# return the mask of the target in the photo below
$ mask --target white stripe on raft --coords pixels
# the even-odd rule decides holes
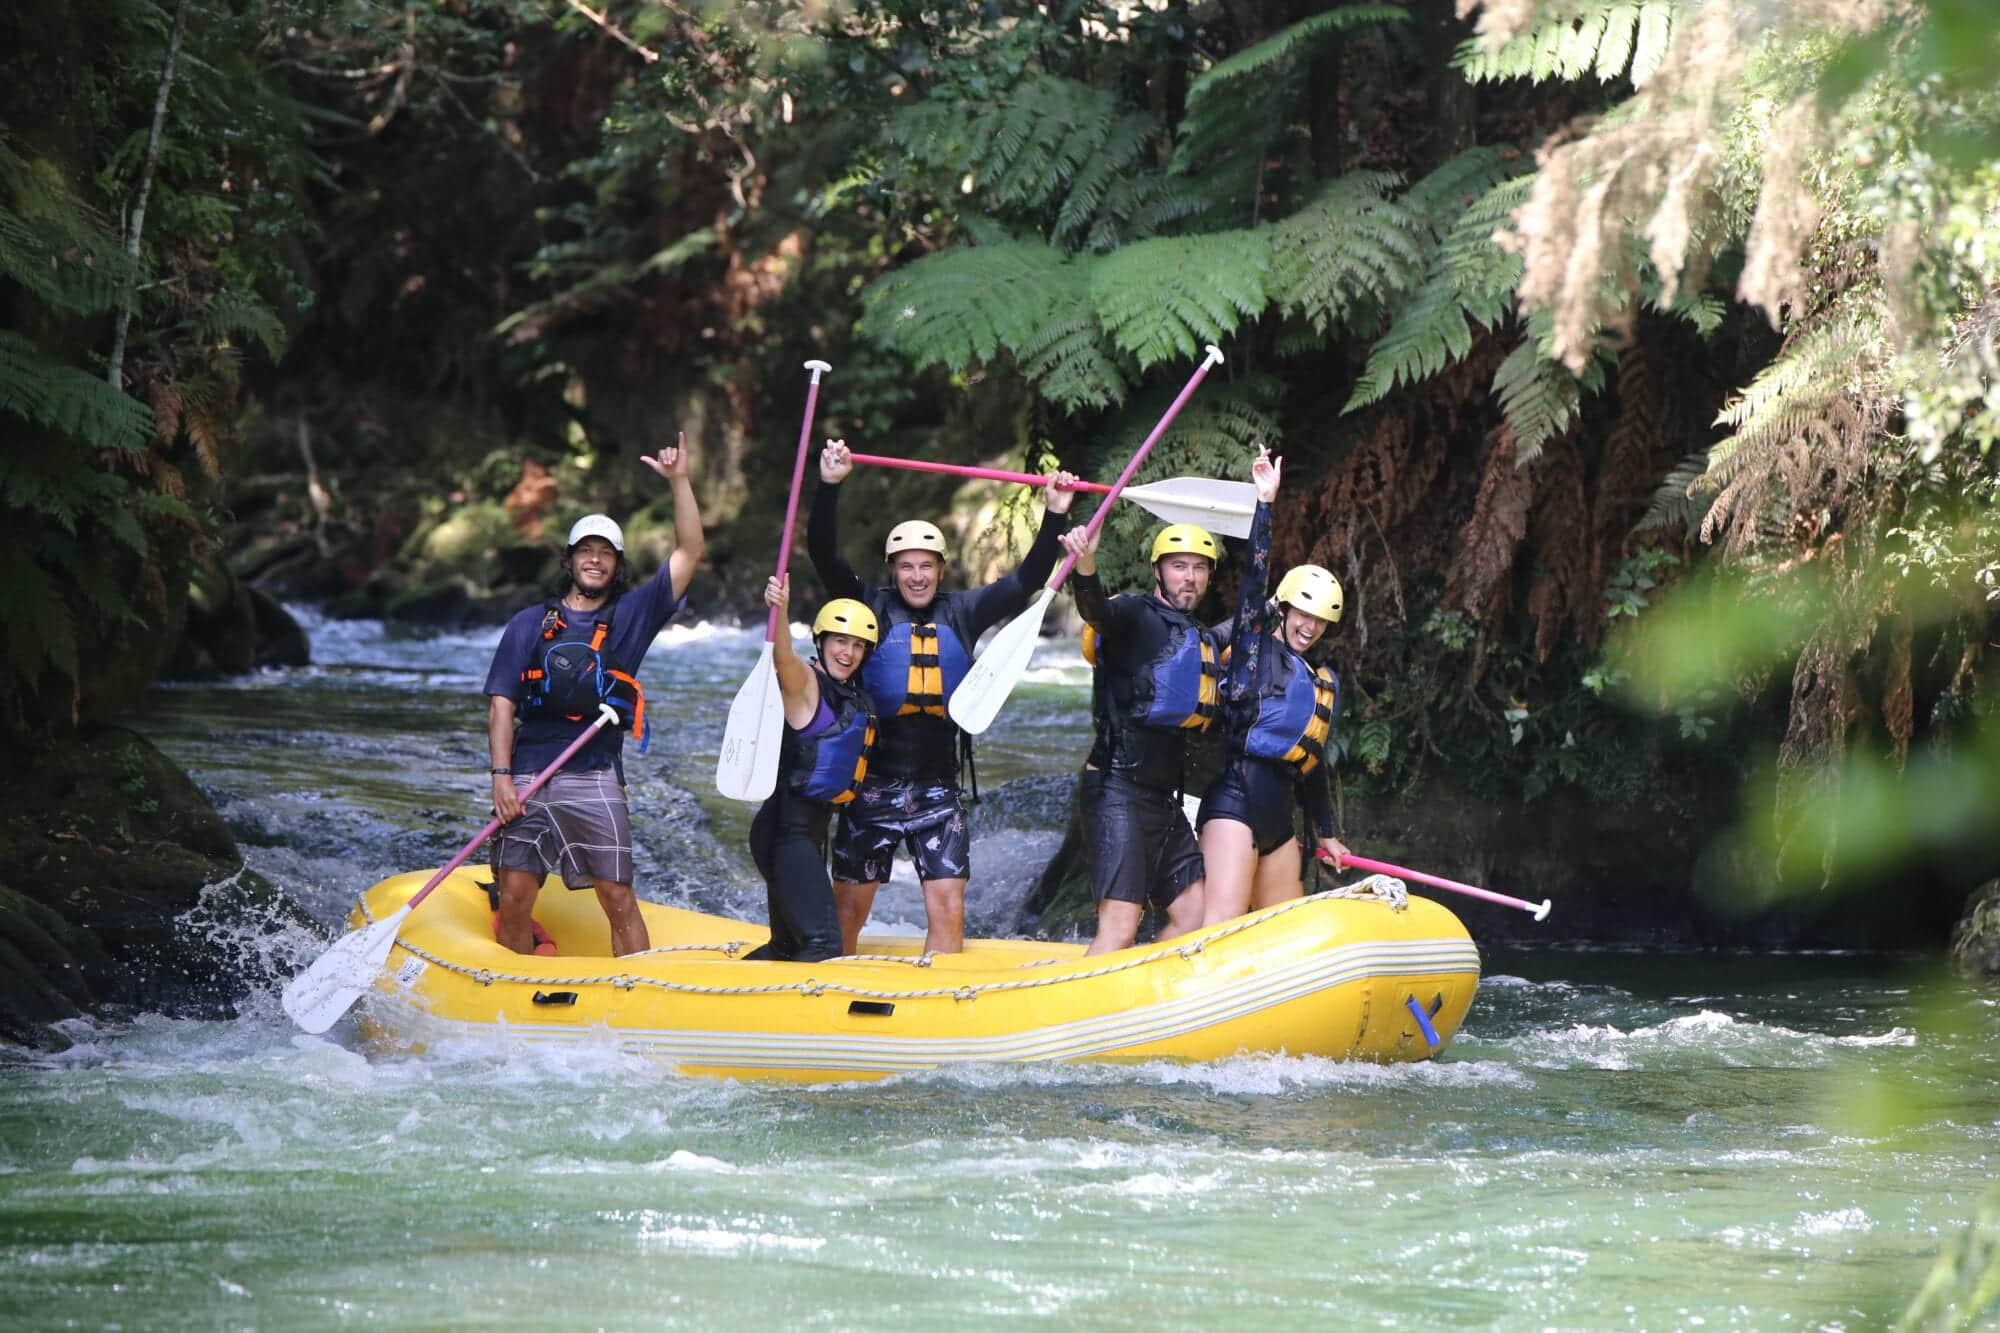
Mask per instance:
[[[960,1062],[1030,1062],[1077,1059],[1167,1040],[1241,1018],[1257,1011],[1360,980],[1479,972],[1479,956],[1470,940],[1443,940],[1361,943],[1334,948],[1193,996],[1004,1036],[952,1039],[835,1033],[787,1034],[621,1027],[485,1023],[440,1019],[405,994],[376,991],[367,998],[376,1019],[408,1040],[504,1038],[542,1045],[594,1045],[613,1039],[622,1050],[687,1064],[866,1072],[917,1071]]]

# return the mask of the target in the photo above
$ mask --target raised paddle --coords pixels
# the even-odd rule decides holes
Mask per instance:
[[[743,801],[762,801],[775,789],[785,713],[775,666],[773,644],[781,628],[779,611],[774,607],[768,615],[765,640],[757,662],[731,703],[716,769],[716,787],[722,796]],[[821,376],[832,369],[826,361],[812,360],[803,365],[812,374],[802,421],[776,570],[781,579],[788,571],[793,533]]]
[[[1050,601],[1074,567],[1078,557],[1073,553],[1063,561],[1029,607],[999,630],[953,693],[946,709],[952,720],[969,735],[983,734],[1030,663]],[[1087,537],[1095,537],[1124,488],[1214,365],[1224,360],[1219,348],[1210,343],[1205,358],[1112,485],[1085,529]]]
[[[1179,477],[1126,489],[1119,498],[1133,502],[1167,523],[1192,523],[1232,537],[1243,538],[1249,536],[1256,500],[1255,487],[1250,483],[1195,477]],[[982,467],[850,452],[849,457],[856,464],[939,473],[1044,487],[1051,481],[1048,476]],[[1113,489],[1103,483],[1078,482],[1074,489],[1106,495]]]
[[[467,860],[504,822],[497,815],[395,913],[343,937],[286,985],[281,998],[282,1007],[300,1029],[313,1035],[327,1031],[376,981],[394,945],[402,924],[444,879]],[[618,713],[605,702],[596,720],[541,772],[520,796],[524,805],[604,726],[619,721]]]
[[[1545,919],[1552,909],[1552,900],[1544,899],[1539,905],[1479,887],[1359,856],[1349,855],[1341,857],[1321,847],[1315,855],[1339,869],[1348,867],[1414,881],[1531,913],[1538,922]]]

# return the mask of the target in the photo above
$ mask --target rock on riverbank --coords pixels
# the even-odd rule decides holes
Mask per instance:
[[[124,728],[101,727],[42,750],[0,772],[0,1039],[36,1046],[63,1045],[51,1024],[113,1006],[189,1015],[226,1015],[250,988],[271,982],[268,971],[196,924],[205,917],[260,921],[275,929],[311,924],[281,893],[245,867],[226,825],[194,782],[144,738]]]

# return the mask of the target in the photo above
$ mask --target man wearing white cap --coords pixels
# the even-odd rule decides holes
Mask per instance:
[[[640,460],[672,485],[676,546],[657,575],[635,589],[626,587],[623,529],[604,513],[581,517],[569,530],[564,557],[565,589],[560,596],[515,614],[504,630],[485,683],[493,805],[505,823],[492,856],[498,887],[497,940],[518,953],[538,952],[531,909],[547,874],[556,871],[571,889],[593,888],[609,919],[614,954],[645,951],[650,940],[633,891],[632,845],[622,769],[622,743],[628,729],[645,745],[643,692],[636,681],[638,667],[660,630],[680,610],[705,544],[683,435],[676,445]],[[595,720],[601,700],[620,712],[621,726],[601,729],[524,807],[517,792]]]

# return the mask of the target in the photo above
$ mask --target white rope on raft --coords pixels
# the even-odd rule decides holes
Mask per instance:
[[[432,965],[487,985],[502,981],[535,986],[577,987],[607,985],[626,990],[647,987],[677,994],[713,996],[749,996],[794,993],[808,997],[833,992],[861,998],[892,1001],[930,998],[975,999],[984,994],[1039,988],[1112,975],[1176,956],[1189,961],[1211,944],[1267,922],[1323,896],[1382,901],[1398,912],[1407,907],[1407,892],[1400,881],[1376,874],[1355,885],[1293,900],[1231,922],[1186,943],[1175,942],[1140,957],[1060,976],[992,982],[909,991],[884,990],[816,980],[741,986],[706,986],[622,973],[564,977],[511,973],[459,964],[398,939],[396,947]],[[665,945],[648,953],[684,951],[733,952],[742,942],[726,945]],[[873,960],[925,964],[902,956],[868,955],[827,961]]]

